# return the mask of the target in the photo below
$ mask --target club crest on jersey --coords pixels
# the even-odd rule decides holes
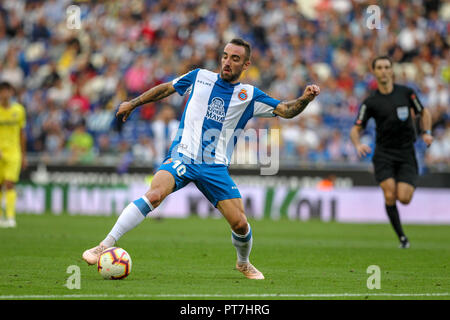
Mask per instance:
[[[225,104],[223,99],[219,97],[214,97],[211,101],[211,102],[208,106],[207,112],[206,114],[206,118],[218,122],[223,123],[225,118],[225,111],[224,106]]]
[[[402,107],[397,107],[397,114],[398,118],[402,121],[405,121],[408,117],[409,116],[408,107],[406,106],[400,106]]]
[[[245,101],[246,100],[248,96],[247,94],[247,90],[243,89],[238,93],[238,97],[241,101]]]

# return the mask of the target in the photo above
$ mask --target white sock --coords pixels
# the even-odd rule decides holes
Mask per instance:
[[[241,235],[237,234],[233,231],[232,232],[232,243],[235,247],[237,252],[237,259],[239,263],[248,263],[249,261],[249,256],[251,251],[253,239],[252,235],[252,231],[250,226],[248,223],[248,231],[245,235]]]
[[[113,228],[106,238],[102,242],[106,247],[110,247],[114,245],[125,233],[131,230],[140,224],[145,218],[148,213],[153,210],[153,206],[151,204],[145,196],[144,196],[129,204],[122,212]]]

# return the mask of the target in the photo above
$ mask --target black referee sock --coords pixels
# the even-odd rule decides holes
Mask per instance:
[[[396,204],[389,206],[386,204],[385,206],[387,214],[392,225],[399,239],[402,237],[405,237],[401,224],[399,215],[398,210]]]

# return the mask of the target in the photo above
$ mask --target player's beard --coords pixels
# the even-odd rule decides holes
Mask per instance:
[[[242,72],[243,71],[241,71],[237,73],[233,73],[231,69],[230,69],[229,73],[225,74],[223,68],[220,73],[222,79],[228,82],[233,82],[237,80],[240,76]]]

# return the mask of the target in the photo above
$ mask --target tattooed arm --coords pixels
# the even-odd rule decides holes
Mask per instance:
[[[274,114],[278,115],[284,118],[290,119],[301,113],[306,107],[320,92],[320,88],[316,85],[308,85],[305,90],[302,96],[294,100],[280,102],[274,111]]]
[[[130,101],[126,101],[120,104],[118,112],[116,113],[116,117],[122,116],[122,121],[125,122],[133,110],[139,106],[148,103],[158,101],[174,93],[175,89],[170,81],[156,86],[150,89],[139,96],[135,98]]]

